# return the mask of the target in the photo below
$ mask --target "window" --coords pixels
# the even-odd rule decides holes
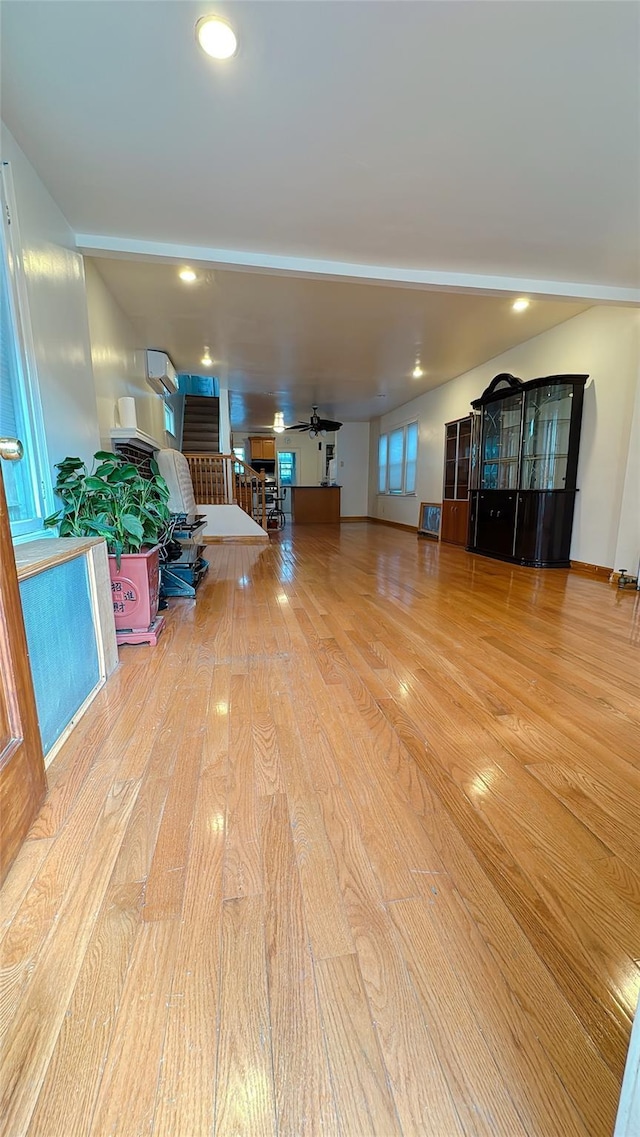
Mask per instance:
[[[173,407],[169,401],[165,398],[163,407],[164,413],[164,419],[165,431],[175,438],[175,412]]]
[[[378,451],[378,494],[411,495],[416,493],[418,437],[418,422],[412,422],[380,436]]]
[[[240,474],[243,472],[243,466],[239,463],[244,463],[245,459],[245,449],[243,445],[238,447],[233,447],[233,452],[235,456],[239,461],[234,464],[234,474]]]
[[[388,475],[388,492],[391,494],[401,494],[403,491],[403,467],[404,445],[404,429],[399,429],[391,432],[389,436]]]
[[[378,464],[379,468],[378,481],[378,492],[382,494],[386,492],[387,486],[387,472],[388,450],[388,438],[386,434],[382,434],[379,439],[378,456]]]
[[[18,437],[24,445],[24,456],[22,461],[1,463],[12,534],[15,539],[31,537],[42,529],[43,519],[52,503],[43,459],[46,452],[37,387],[28,364],[31,354],[31,337],[22,272],[20,248],[10,174],[7,163],[2,163],[2,224],[0,242],[0,436]]]
[[[408,425],[406,429],[405,460],[405,477],[404,492],[407,494],[414,494],[416,490],[417,462],[418,436],[418,423],[415,422]]]

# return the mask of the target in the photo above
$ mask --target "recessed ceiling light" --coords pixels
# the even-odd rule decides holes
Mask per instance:
[[[206,16],[198,20],[196,24],[196,34],[199,44],[206,53],[215,59],[224,60],[232,57],[237,52],[237,38],[231,26],[224,20],[216,16]]]
[[[193,270],[189,268],[185,268],[179,272],[180,279],[184,282],[190,283],[196,281],[196,274]]]
[[[412,372],[413,379],[418,379],[423,378],[424,372],[418,360]]]
[[[204,354],[201,359],[201,363],[203,366],[210,367],[214,364],[211,358],[209,348],[205,345]]]
[[[280,411],[275,411],[274,416],[273,429],[275,433],[283,433],[285,429],[284,418],[284,414]]]
[[[526,310],[529,306],[530,302],[527,298],[520,298],[513,302],[512,308],[514,311],[519,312]]]

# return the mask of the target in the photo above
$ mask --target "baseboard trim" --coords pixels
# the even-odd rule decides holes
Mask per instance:
[[[368,515],[344,515],[340,517],[340,523],[364,522],[368,522],[370,519]]]
[[[578,561],[571,559],[571,571],[579,573],[583,575],[594,576],[599,579],[609,581],[614,574],[613,568],[609,567],[592,564],[585,562]],[[616,577],[620,574],[615,574]]]
[[[253,536],[243,535],[233,536],[229,535],[223,536],[205,536],[200,539],[203,544],[207,545],[230,544],[248,544],[259,545],[268,543],[269,539],[269,534],[265,532],[264,536]]]
[[[410,525],[372,516],[370,516],[366,519],[376,524],[380,524],[416,534],[418,530],[417,525]]]

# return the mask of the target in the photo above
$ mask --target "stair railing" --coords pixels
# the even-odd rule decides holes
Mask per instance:
[[[267,528],[266,509],[265,474],[257,471],[234,455],[186,452],[184,455],[188,462],[197,505],[220,504],[235,504],[239,506],[265,529]]]

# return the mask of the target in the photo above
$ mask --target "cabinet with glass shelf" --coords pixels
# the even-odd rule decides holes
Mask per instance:
[[[445,424],[445,454],[443,488],[443,498],[440,539],[444,542],[461,545],[465,545],[467,541],[471,432],[471,417],[467,416]]]
[[[507,374],[497,375],[481,397],[473,402],[469,550],[537,567],[568,567],[575,494],[584,387],[588,376],[571,374],[546,376],[526,382]]]

